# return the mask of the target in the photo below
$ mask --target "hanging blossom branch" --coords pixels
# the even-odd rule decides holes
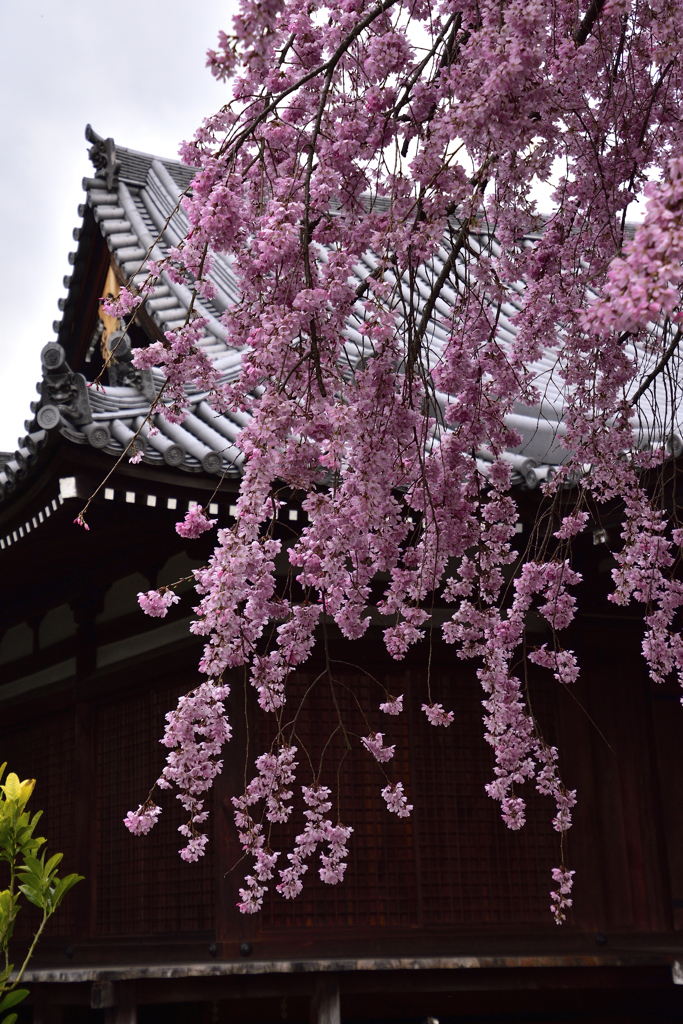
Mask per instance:
[[[189,820],[178,828],[188,841],[180,851],[181,858],[189,862],[196,861],[204,852],[208,836],[198,831],[196,826],[206,821],[209,812],[204,809],[203,794],[211,788],[214,779],[222,770],[221,750],[231,735],[231,729],[226,720],[224,702],[230,692],[228,686],[220,686],[207,682],[180,698],[177,709],[166,715],[167,724],[162,742],[170,751],[167,764],[156,784],[160,789],[170,789],[175,785],[179,790],[177,797],[185,811],[189,812]],[[161,808],[153,803],[151,797],[134,812],[129,812],[123,822],[133,834],[144,835],[156,824]]]
[[[332,7],[323,0],[243,0],[231,36],[222,32],[208,62],[215,76],[232,84],[233,98],[181,148],[185,161],[200,168],[183,203],[191,228],[164,272],[210,298],[213,254],[230,253],[242,296],[222,317],[231,344],[243,352],[240,379],[227,385],[197,345],[204,321],[192,309],[184,326],[135,356],[136,366],[162,366],[171,403],[160,414],[183,419],[186,383],[201,385],[214,408],[250,414],[239,440],[245,462],[234,526],[219,530],[213,556],[194,576],[199,597],[193,631],[207,639],[200,667],[207,679],[169,720],[171,759],[163,784],[176,783],[190,815],[188,851],[200,855],[204,841],[193,831],[218,764],[219,737],[226,735],[223,674],[246,665],[261,709],[281,720],[291,674],[311,656],[319,626],[330,618],[350,641],[368,631],[370,603],[385,620],[384,643],[397,661],[426,637],[434,600],[454,603],[442,633],[464,659],[476,658],[495,769],[487,790],[512,830],[524,826],[526,783],[554,801],[552,824],[560,837],[560,866],[553,870],[552,913],[559,924],[570,906],[573,873],[563,862],[575,792],[560,779],[558,750],[544,739],[529,706],[518,663],[547,670],[560,686],[571,685],[580,673],[576,656],[557,639],[575,614],[571,545],[590,522],[586,508],[617,501],[625,506],[613,601],[645,603],[645,654],[654,680],[683,670],[683,649],[677,617],[683,596],[674,571],[683,534],[656,503],[649,482],[674,448],[677,401],[659,405],[656,392],[664,375],[675,389],[682,260],[681,5],[645,5],[634,0],[465,3],[344,0]],[[509,415],[564,402],[563,463],[544,491],[561,518],[556,530],[535,533],[522,565],[513,542],[518,513],[508,452],[522,444]],[[296,748],[280,736],[278,747],[256,759],[257,774],[234,804],[242,845],[255,863],[242,891],[242,912],[259,910],[281,854],[270,849],[270,830],[291,816]],[[306,823],[274,888],[287,898],[297,896],[311,855],[324,846],[322,880],[340,882],[351,828],[332,824],[330,790],[315,776],[302,784]],[[284,553],[273,526],[282,486],[301,491],[308,523],[285,552],[298,590],[279,586],[274,561]],[[428,673],[421,707],[431,725],[446,729],[455,719],[444,692],[432,694]],[[565,167],[541,233],[532,191],[558,165]],[[622,236],[626,211],[651,176],[647,217],[630,244]],[[370,724],[360,744],[382,768],[397,746],[386,731]],[[388,781],[380,792],[389,810],[403,817],[412,809],[402,783]],[[524,627],[532,608],[546,620],[554,641],[533,649]],[[140,596],[149,614],[164,615],[175,596],[164,590]],[[138,832],[151,828],[159,809],[146,802],[129,820]],[[203,510],[178,528],[191,538],[211,526]],[[379,708],[390,717],[402,713],[402,698],[389,695]],[[567,511],[567,488],[581,481],[576,509]],[[123,291],[114,316],[142,300]],[[647,421],[642,404],[647,398],[662,422]]]

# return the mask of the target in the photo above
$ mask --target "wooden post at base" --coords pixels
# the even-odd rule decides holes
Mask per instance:
[[[63,1007],[56,1005],[46,1005],[36,1004],[33,1009],[33,1024],[63,1024]]]
[[[93,982],[91,990],[91,1009],[105,1009],[105,1024],[137,1024],[137,1003],[134,984],[116,983],[109,981]]]
[[[339,982],[335,974],[320,974],[316,979],[310,1006],[310,1024],[341,1024]]]

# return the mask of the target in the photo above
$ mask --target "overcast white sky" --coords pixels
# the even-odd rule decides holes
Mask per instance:
[[[100,135],[111,136],[120,144],[174,158],[180,140],[191,135],[203,117],[217,109],[229,95],[225,86],[216,83],[204,65],[206,47],[215,45],[219,27],[229,31],[235,5],[229,0],[201,0],[190,4],[176,0],[119,0],[105,5],[94,0],[33,0],[19,4],[4,3],[0,15],[0,378],[0,451],[14,450],[35,395],[35,382],[41,378],[39,354],[43,344],[54,339],[51,323],[60,316],[56,301],[65,294],[61,278],[70,271],[66,256],[76,246],[71,231],[80,221],[76,208],[83,200],[81,177],[92,174],[83,128],[89,121]]]

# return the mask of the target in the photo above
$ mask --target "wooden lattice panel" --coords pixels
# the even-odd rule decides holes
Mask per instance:
[[[207,855],[197,864],[187,864],[177,855],[183,840],[176,829],[183,819],[182,809],[170,791],[158,792],[155,799],[165,807],[157,826],[146,837],[132,837],[121,822],[129,809],[135,809],[163,767],[165,750],[158,742],[163,733],[165,713],[175,706],[179,689],[168,686],[101,706],[97,718],[97,754],[99,851],[97,913],[97,933],[102,936],[117,935],[197,932],[212,929],[214,925],[215,903],[212,844],[208,844]]]
[[[35,831],[35,835],[47,837],[47,857],[59,851],[65,854],[59,871],[65,874],[82,871],[75,854],[74,827],[76,786],[74,758],[75,730],[73,712],[66,712],[36,721],[25,727],[14,729],[0,738],[0,763],[8,761],[7,771],[14,771],[21,779],[34,778],[38,781],[29,805],[30,811],[42,810],[43,814]],[[73,892],[65,900],[58,913],[47,925],[46,935],[73,935],[75,910]],[[35,930],[40,920],[40,912],[27,904],[16,919],[15,938],[22,940],[27,939]]]
[[[559,863],[559,837],[550,824],[554,806],[551,799],[540,797],[529,783],[518,791],[527,800],[527,822],[523,829],[513,833],[502,823],[499,804],[486,796],[483,786],[493,778],[494,751],[483,741],[482,693],[473,677],[463,677],[454,685],[453,676],[435,674],[432,685],[436,697],[455,712],[454,722],[447,730],[430,726],[420,709],[422,694],[415,685],[412,703],[413,789],[420,861],[422,925],[479,924],[518,922],[550,924],[548,891],[551,881],[551,868]],[[533,705],[549,703],[543,699],[555,684],[549,681]],[[553,715],[545,708],[545,721]]]
[[[359,744],[359,737],[370,731],[358,709],[356,698],[363,708],[376,707],[384,698],[378,686],[367,677],[349,675],[335,673],[334,697],[327,680],[321,680],[309,694],[297,716],[295,742],[300,751],[294,815],[291,824],[273,826],[271,845],[285,854],[292,849],[294,837],[301,830],[304,817],[299,785],[311,783],[312,773],[306,753],[317,768],[327,736],[338,726],[337,703],[353,749],[340,764],[345,745],[339,730],[325,752],[321,781],[332,786],[335,804],[330,814],[335,822],[338,804],[341,822],[354,828],[345,883],[335,886],[323,884],[318,877],[319,859],[314,857],[304,878],[304,891],[295,901],[287,901],[271,892],[264,905],[263,930],[310,926],[328,928],[411,925],[415,919],[415,868],[412,821],[388,815],[379,791],[387,782],[377,763]],[[406,718],[388,720],[379,714],[373,728],[391,724],[391,741],[398,740],[397,754],[388,767],[389,780],[407,782],[409,773]],[[316,677],[308,673],[299,673],[292,687],[291,711]],[[270,722],[261,716],[259,734],[260,750],[268,747]]]
[[[493,776],[493,753],[483,738],[481,692],[473,675],[460,670],[457,683],[451,675],[435,673],[432,683],[436,698],[455,711],[455,723],[448,729],[430,727],[420,707],[425,695],[423,682],[407,674],[381,678],[392,694],[405,693],[409,713],[396,718],[374,713],[368,727],[358,707],[374,709],[383,698],[377,686],[368,676],[335,673],[334,698],[328,681],[318,682],[297,714],[295,742],[299,748],[299,782],[309,782],[311,774],[304,748],[317,766],[322,744],[338,723],[335,699],[353,746],[339,770],[340,815],[344,824],[354,827],[345,884],[333,887],[321,883],[315,862],[304,877],[304,891],[294,902],[269,893],[261,923],[265,932],[289,927],[478,926],[513,923],[550,925],[548,889],[551,868],[559,863],[559,840],[550,823],[554,805],[528,785],[522,789],[528,805],[527,825],[514,834],[501,822],[498,804],[486,796],[484,786]],[[359,737],[372,728],[386,732],[385,743],[397,743],[395,759],[386,766],[391,781],[402,780],[415,809],[410,819],[399,819],[387,812],[379,791],[386,782],[378,765],[359,745]],[[292,826],[273,825],[270,845],[286,854],[301,826],[303,808],[297,795]],[[338,731],[326,753],[322,779],[333,782],[344,744]],[[287,721],[316,676],[301,672],[293,682]],[[553,727],[552,682],[536,697],[535,710]],[[258,740],[260,750],[267,748],[273,733],[261,717]]]

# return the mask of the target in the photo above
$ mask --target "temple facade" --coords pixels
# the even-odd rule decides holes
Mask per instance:
[[[121,820],[142,801],[164,764],[163,717],[197,681],[202,642],[189,631],[194,593],[189,581],[178,587],[182,599],[161,622],[141,615],[136,594],[189,576],[211,553],[211,536],[183,541],[173,525],[197,502],[225,527],[233,522],[241,469],[240,416],[214,414],[201,393],[191,394],[192,412],[180,426],[155,417],[158,433],[137,438],[143,461],[132,465],[124,453],[147,414],[162,377],[133,368],[131,351],[186,319],[188,290],[163,277],[123,342],[116,323],[101,313],[99,300],[136,274],[148,253],[157,256],[183,236],[184,214],[174,209],[193,172],[180,164],[124,149],[88,130],[95,172],[83,182],[85,196],[55,338],[43,348],[37,395],[16,451],[0,456],[0,759],[21,776],[38,779],[32,803],[45,811],[41,827],[51,850],[64,852],[64,869],[85,875],[51,923],[28,973],[31,996],[19,1020],[56,1024],[104,1021],[108,1024],[387,1021],[678,1021],[683,1011],[683,712],[675,686],[652,685],[640,653],[642,625],[635,612],[606,602],[620,511],[614,507],[577,543],[575,567],[584,574],[579,613],[568,642],[580,655],[582,678],[571,690],[532,672],[528,695],[546,738],[560,748],[563,776],[580,797],[564,860],[576,871],[575,904],[561,929],[552,921],[548,892],[560,849],[549,800],[529,791],[527,826],[517,833],[507,830],[483,788],[493,772],[493,754],[483,737],[481,695],[474,669],[433,633],[431,677],[456,717],[450,730],[433,730],[421,713],[427,641],[398,664],[386,655],[377,613],[364,639],[350,643],[330,626],[329,647],[349,722],[356,715],[354,693],[364,706],[379,702],[380,685],[404,696],[411,713],[391,722],[397,768],[415,808],[409,820],[388,815],[381,797],[382,775],[361,747],[344,760],[339,783],[344,822],[354,828],[345,883],[325,886],[311,868],[295,901],[270,894],[261,915],[241,916],[236,907],[244,867],[229,798],[243,789],[245,765],[270,742],[268,717],[256,715],[255,694],[235,671],[228,709],[235,733],[224,754],[225,769],[211,793],[207,855],[195,865],[179,859],[181,809],[169,794],[158,826],[146,838],[131,837]],[[514,413],[522,444],[508,454],[520,500],[519,552],[544,500],[537,486],[562,459],[560,414],[555,407]],[[239,353],[230,348],[219,315],[238,295],[228,260],[215,261],[216,298],[201,308],[208,321],[202,343],[227,380],[239,373]],[[316,758],[336,712],[328,691],[319,690],[303,706],[297,730],[303,746]],[[278,512],[277,533],[286,545],[307,520],[294,492]],[[293,681],[293,691],[306,692],[323,665],[315,654]],[[36,921],[26,909],[17,924],[16,945],[26,944]],[[278,849],[289,850],[297,830],[296,816],[277,832]],[[91,386],[115,348],[102,391]],[[87,501],[89,532],[73,525]],[[529,627],[545,640],[541,619]],[[667,486],[676,502],[674,469]],[[436,606],[436,624],[449,613]]]

